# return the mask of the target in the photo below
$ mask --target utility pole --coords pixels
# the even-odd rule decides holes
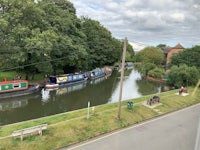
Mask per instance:
[[[121,108],[122,94],[123,81],[124,75],[124,70],[125,60],[126,52],[127,38],[125,37],[123,49],[122,63],[121,70],[120,86],[119,100],[118,105],[118,117],[117,115],[118,121],[121,119]]]

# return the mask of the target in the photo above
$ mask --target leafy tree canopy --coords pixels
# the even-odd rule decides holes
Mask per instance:
[[[145,48],[139,52],[137,54],[137,58],[138,60],[136,61],[147,63],[152,63],[156,65],[160,65],[163,62],[164,58],[164,54],[160,48],[154,47],[147,47]]]
[[[164,48],[168,45],[164,44],[160,44],[155,47],[157,47],[164,51]]]
[[[168,78],[167,83],[172,86],[178,87],[191,85],[195,85],[198,81],[199,77],[200,77],[199,72],[196,67],[190,67],[185,64],[179,66],[173,66],[170,70],[169,75],[168,73]]]
[[[120,41],[112,37],[111,32],[109,31],[98,22],[85,17],[83,17],[81,18],[82,24],[82,30],[86,36],[87,49],[88,57],[88,65],[89,69],[95,68],[96,67],[100,67],[106,65],[110,65],[119,60],[120,56],[121,56],[122,46],[120,43]]]
[[[188,66],[194,66],[198,68],[199,71],[200,69],[200,65],[199,67],[200,61],[200,46],[194,46],[194,47],[187,49],[186,49],[183,51],[177,54],[172,56],[170,66],[176,65],[179,66],[182,64],[186,64]]]
[[[107,65],[113,64],[120,59],[122,49],[122,45],[120,41],[112,37],[111,33],[97,21],[86,18],[79,19],[76,15],[76,11],[72,3],[67,0],[41,0],[36,3],[32,0],[0,0],[0,42],[1,46],[0,49],[0,69],[3,70],[15,68],[30,74],[33,74],[37,72],[48,73],[46,72],[52,73],[52,70],[56,75],[56,70],[61,70],[68,72],[78,70],[86,70]]]

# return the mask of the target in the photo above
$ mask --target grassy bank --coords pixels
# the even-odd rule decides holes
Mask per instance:
[[[20,75],[22,79],[25,79],[26,78],[26,74],[21,72],[11,71],[7,72],[0,72],[0,81],[2,81],[2,79],[6,78],[7,80],[11,80],[15,79],[17,75]],[[34,81],[38,81],[40,81],[44,79],[44,75],[42,74],[35,74],[34,77]],[[33,77],[30,77],[29,81],[33,81],[33,80],[30,79]]]
[[[199,87],[193,95],[194,88],[189,88],[189,96],[182,96],[174,94],[179,91],[177,90],[171,91],[158,94],[161,100],[162,105],[156,107],[152,109],[143,105],[144,101],[152,97],[152,95],[130,100],[134,102],[133,109],[129,111],[126,106],[127,101],[122,101],[121,117],[121,121],[117,121],[117,117],[118,105],[117,103],[98,106],[96,106],[94,112],[90,109],[90,116],[89,120],[86,119],[87,109],[84,109],[76,111],[39,119],[32,121],[10,125],[0,127],[0,149],[10,149],[8,150],[17,149],[41,149],[45,150],[54,149],[65,146],[88,139],[107,132],[126,127],[130,125],[135,124],[154,117],[186,107],[200,102],[200,91]],[[31,136],[26,138],[21,143],[20,139],[15,139],[10,136],[13,131],[41,124],[46,123],[48,124],[48,129],[44,132],[43,136]]]

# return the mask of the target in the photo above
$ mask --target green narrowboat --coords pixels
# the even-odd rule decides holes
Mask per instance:
[[[34,85],[29,85],[28,81],[26,80],[17,80],[7,81],[4,77],[3,81],[0,82],[0,99],[5,98],[13,97],[18,96],[27,95],[35,92],[39,90],[39,86],[38,84]]]
[[[6,81],[0,82],[0,93],[10,92],[15,91],[24,90],[28,88],[28,81],[26,80],[15,80],[11,81]]]

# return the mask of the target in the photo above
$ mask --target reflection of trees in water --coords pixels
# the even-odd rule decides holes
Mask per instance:
[[[138,88],[138,93],[139,91],[142,95],[146,95],[153,94],[159,92],[159,87],[161,86],[160,83],[156,83],[149,81],[148,81],[144,79],[138,79],[140,80],[136,80],[136,81]]]

